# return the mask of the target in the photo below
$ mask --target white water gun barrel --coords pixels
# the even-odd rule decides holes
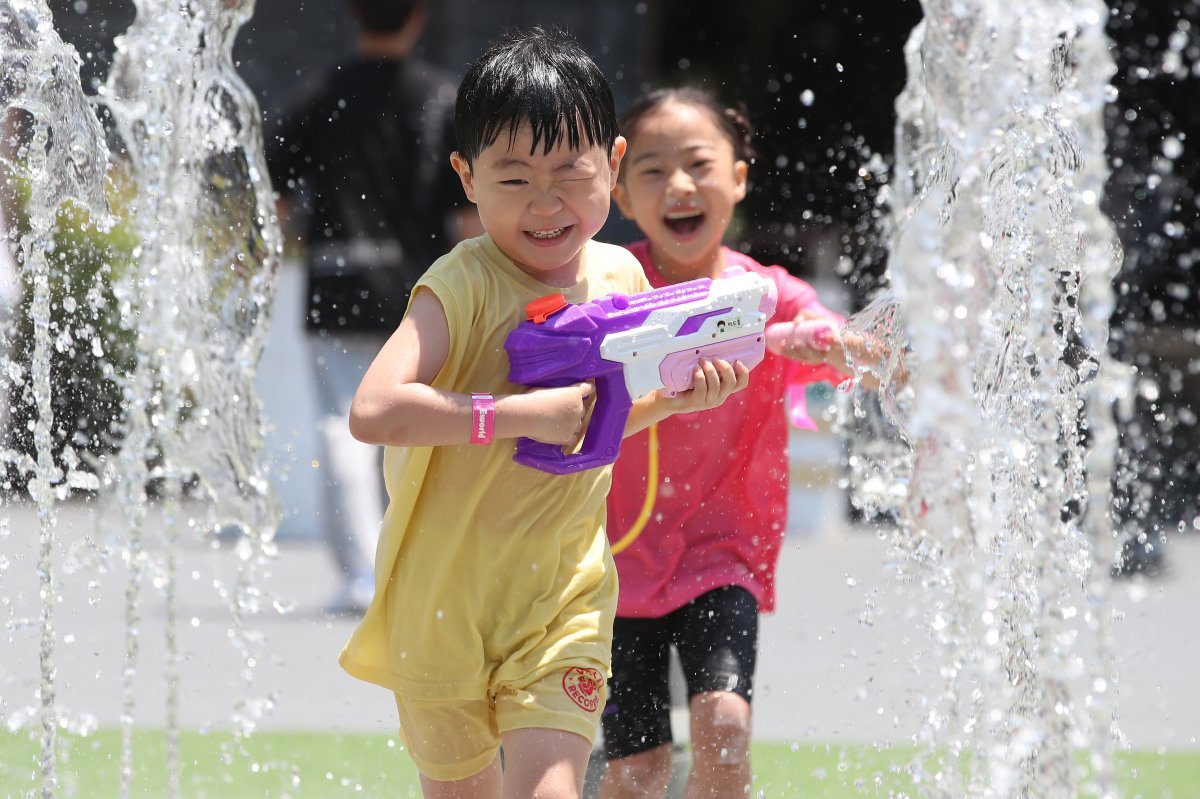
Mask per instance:
[[[709,282],[708,292],[702,298],[652,310],[640,326],[606,336],[600,348],[602,358],[623,364],[626,383],[630,397],[636,399],[658,390],[669,396],[691,388],[695,368],[701,358],[739,360],[750,369],[762,361],[765,345],[765,327],[775,308],[777,297],[775,284],[761,275],[734,267],[726,270],[725,277],[716,280],[702,279],[692,283]]]

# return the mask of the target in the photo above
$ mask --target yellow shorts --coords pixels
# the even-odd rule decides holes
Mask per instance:
[[[605,698],[604,669],[597,667],[574,667],[559,669],[524,684],[502,683],[486,696],[469,700],[422,700],[396,694],[401,736],[421,774],[433,780],[450,781],[467,778],[483,770],[498,754],[502,734],[517,729],[540,728],[560,730],[575,733],[594,743]]]

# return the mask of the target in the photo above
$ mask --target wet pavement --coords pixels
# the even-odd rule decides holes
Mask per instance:
[[[912,587],[897,586],[887,541],[868,528],[847,523],[834,515],[798,524],[784,546],[779,572],[779,612],[763,618],[755,710],[756,737],[765,740],[905,744],[918,731],[928,690],[937,684],[935,659],[920,620],[923,597]],[[285,540],[255,576],[263,607],[239,624],[232,609],[246,549],[198,534],[186,537],[177,554],[178,714],[184,727],[227,726],[237,714],[269,729],[392,732],[395,707],[386,691],[354,680],[340,671],[335,659],[356,620],[322,616],[321,607],[336,591],[334,572],[327,550],[311,541]],[[111,516],[97,522],[87,505],[67,505],[57,526],[53,659],[59,708],[68,724],[118,725],[123,708],[122,671],[131,643],[137,646],[132,712],[139,725],[163,726],[167,703],[165,565],[153,516],[147,526],[148,561],[134,638],[126,621],[127,574],[118,549],[101,556],[120,520]],[[1120,614],[1114,629],[1119,726],[1133,748],[1200,749],[1200,690],[1196,689],[1200,644],[1194,617],[1200,606],[1200,535],[1173,539],[1163,576],[1112,582],[1111,601]],[[12,722],[37,704],[41,631],[37,558],[38,522],[28,505],[8,506],[9,535],[0,538],[0,614],[8,631],[0,651],[0,714]],[[873,624],[861,622],[870,605]],[[1085,641],[1076,650],[1090,658]],[[825,500],[826,511],[840,506]]]

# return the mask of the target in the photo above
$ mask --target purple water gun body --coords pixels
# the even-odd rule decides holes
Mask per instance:
[[[527,318],[506,339],[511,382],[533,387],[559,387],[590,380],[595,382],[596,399],[590,422],[578,452],[566,453],[561,446],[522,438],[517,443],[514,461],[549,473],[564,474],[610,464],[616,461],[632,401],[657,390],[669,396],[691,388],[694,371],[701,358],[740,361],[751,369],[763,360],[765,344],[764,330],[778,300],[774,283],[760,275],[734,267],[720,280],[698,279],[635,295],[614,294],[578,305],[567,304],[560,294],[542,298],[527,306]]]

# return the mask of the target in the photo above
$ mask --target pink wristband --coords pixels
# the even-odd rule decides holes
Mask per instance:
[[[493,438],[494,424],[494,400],[491,393],[472,393],[472,426],[470,443],[482,445],[490,444]]]

